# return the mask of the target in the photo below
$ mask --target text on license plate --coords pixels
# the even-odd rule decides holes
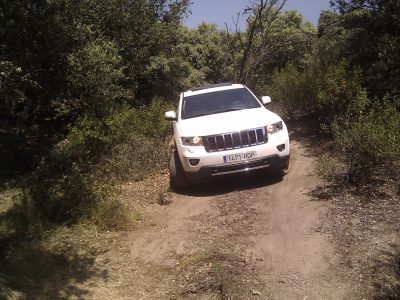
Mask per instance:
[[[250,160],[256,157],[256,153],[255,151],[251,151],[251,152],[240,153],[223,156],[224,162],[225,163],[233,162],[238,161],[245,161]]]

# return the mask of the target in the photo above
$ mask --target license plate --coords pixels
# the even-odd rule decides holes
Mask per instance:
[[[223,156],[224,162],[225,163],[235,162],[240,161],[245,161],[250,160],[256,157],[256,153],[257,152],[254,151],[250,152],[240,153]]]

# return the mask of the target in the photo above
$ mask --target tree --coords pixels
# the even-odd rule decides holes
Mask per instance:
[[[234,33],[226,33],[230,39],[232,47],[240,53],[239,61],[236,67],[238,71],[235,77],[239,82],[256,85],[254,82],[254,77],[261,73],[267,73],[271,76],[275,67],[281,68],[285,66],[289,61],[294,60],[304,55],[305,51],[312,39],[315,35],[315,31],[312,25],[303,21],[303,17],[299,14],[293,11],[281,12],[286,2],[287,1],[269,0],[262,0],[251,3],[243,12],[239,13],[237,19],[234,23]],[[241,32],[238,25],[238,21],[241,16],[247,16],[247,27],[245,32]],[[255,81],[265,81],[271,79],[264,77]]]
[[[400,69],[400,57],[392,54],[400,52],[400,2],[395,0],[335,0],[330,2],[334,8],[339,12],[341,25],[346,30],[346,34],[342,47],[342,55],[349,61],[352,66],[358,66],[362,68],[366,85],[370,94],[381,98],[388,93],[394,95],[399,93]]]
[[[3,129],[0,134],[7,136],[7,140],[24,139],[17,147],[26,147],[29,139],[29,146],[37,155],[37,159],[67,134],[70,127],[78,118],[88,114],[103,116],[111,105],[126,102],[133,106],[150,103],[154,94],[160,94],[164,97],[170,97],[170,91],[153,91],[152,74],[148,72],[150,63],[176,47],[178,30],[182,18],[187,12],[189,0],[56,0],[52,1],[42,0],[34,1],[28,0],[12,1],[0,0],[0,102]],[[4,147],[6,151],[13,147]],[[1,158],[8,157],[0,153]],[[182,77],[187,74],[177,74]],[[34,162],[32,158],[26,161]]]
[[[273,47],[268,38],[270,33],[268,29],[272,22],[274,21],[286,2],[285,0],[281,3],[277,0],[260,0],[256,2],[252,2],[240,13],[238,13],[236,22],[234,22],[235,30],[235,34],[231,35],[234,40],[231,44],[238,45],[239,51],[241,51],[241,57],[238,68],[237,80],[242,83],[246,83],[251,70],[258,66],[258,64],[270,54]],[[247,30],[243,33],[241,32],[238,26],[240,15],[247,16]],[[259,42],[256,42],[257,38]]]
[[[108,110],[119,101],[121,102],[129,97],[127,90],[123,88],[123,84],[126,79],[123,73],[122,59],[119,54],[115,43],[101,37],[85,45],[82,49],[78,49],[67,56],[69,68],[67,73],[68,89],[71,97],[77,100],[75,108],[78,115],[85,113],[89,113],[99,117],[105,116]]]

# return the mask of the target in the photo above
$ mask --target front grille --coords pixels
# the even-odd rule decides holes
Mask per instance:
[[[208,136],[203,137],[203,143],[205,148],[207,152],[215,152],[243,148],[267,143],[267,136],[265,127],[259,128],[224,134]]]

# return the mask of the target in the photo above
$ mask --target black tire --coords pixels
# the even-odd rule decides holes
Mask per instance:
[[[287,167],[288,168],[284,168],[280,170],[280,177],[283,177],[289,173],[289,168]]]
[[[175,148],[172,152],[170,159],[169,165],[170,179],[170,186],[172,190],[177,191],[183,190],[189,187],[189,182],[186,176],[184,171],[177,151]]]
[[[289,173],[289,161],[288,163],[284,168],[276,170],[272,172],[274,177],[281,178],[282,178]]]

